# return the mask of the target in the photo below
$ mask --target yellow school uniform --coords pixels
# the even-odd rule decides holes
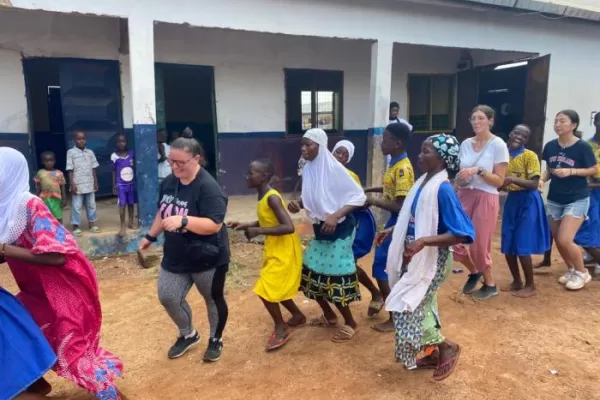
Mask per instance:
[[[386,171],[383,178],[383,200],[391,202],[395,201],[397,197],[407,196],[414,183],[414,172],[413,167],[406,153],[393,159],[392,159],[389,167]]]
[[[593,139],[589,139],[591,140],[588,140],[588,144],[591,146],[597,161],[600,165],[600,147],[598,143]],[[595,181],[600,181],[600,169],[599,167],[596,173],[593,177]]]
[[[541,176],[540,163],[536,153],[528,149],[526,149],[514,157],[510,157],[507,175],[509,177],[513,177],[521,179],[529,180],[535,177]],[[514,184],[512,184],[507,187],[507,191],[520,191],[526,189]]]
[[[260,273],[260,277],[253,290],[259,296],[267,301],[276,303],[294,298],[299,290],[302,272],[302,249],[300,239],[297,233],[280,236],[266,236],[263,251],[263,265]],[[268,197],[277,196],[285,209],[285,204],[280,194],[275,190],[269,190],[258,203],[257,208],[259,227],[275,227],[280,223],[268,203]]]
[[[347,169],[347,170],[349,174],[352,178],[358,185],[362,187],[362,185],[359,176],[355,173],[349,169]]]

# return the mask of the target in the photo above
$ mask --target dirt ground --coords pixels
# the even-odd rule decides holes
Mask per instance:
[[[122,357],[126,370],[118,386],[131,399],[344,399],[558,399],[600,399],[600,284],[594,281],[585,289],[577,293],[568,292],[555,281],[565,268],[555,251],[553,268],[537,275],[538,295],[529,299],[519,299],[503,293],[490,301],[477,303],[459,293],[466,277],[465,273],[452,275],[440,292],[439,301],[444,333],[464,348],[455,374],[442,383],[432,383],[429,372],[406,372],[394,359],[393,335],[377,333],[368,327],[378,320],[365,317],[369,295],[363,291],[363,301],[352,306],[360,325],[356,338],[351,343],[337,344],[330,341],[333,331],[308,327],[295,331],[288,345],[276,353],[265,353],[264,346],[272,328],[269,316],[251,289],[260,267],[261,247],[255,244],[237,243],[232,246],[234,261],[227,291],[230,315],[224,338],[225,347],[222,361],[212,365],[202,364],[201,359],[208,331],[205,307],[198,293],[193,290],[189,297],[195,313],[195,325],[203,336],[202,345],[177,360],[167,360],[166,353],[177,333],[158,301],[156,294],[156,271],[139,269],[135,257],[97,260],[104,315],[102,345]],[[50,372],[48,378],[55,388],[51,396],[76,400],[91,399],[89,395]],[[496,240],[494,244],[494,257],[498,284],[508,283],[509,274]],[[318,316],[318,307],[298,294],[297,301],[309,317]],[[16,288],[7,268],[3,265],[0,269],[0,284],[15,292]],[[368,267],[372,260],[366,259],[361,263]]]

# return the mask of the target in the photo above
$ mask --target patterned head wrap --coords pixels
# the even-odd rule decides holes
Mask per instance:
[[[430,137],[426,140],[430,141],[438,153],[440,157],[446,164],[449,176],[452,178],[459,170],[459,154],[460,146],[456,137],[448,134],[438,134]]]

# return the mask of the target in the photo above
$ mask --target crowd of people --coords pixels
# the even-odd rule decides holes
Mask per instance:
[[[558,281],[570,290],[580,290],[591,280],[581,247],[600,265],[600,178],[599,168],[600,113],[595,118],[596,133],[588,143],[578,136],[579,115],[570,109],[557,113],[554,126],[558,138],[547,143],[541,154],[547,168],[542,172],[538,155],[526,148],[531,132],[526,125],[515,125],[507,143],[493,134],[494,109],[480,105],[470,113],[474,136],[460,143],[454,135],[436,134],[423,141],[418,157],[419,179],[406,153],[413,135],[411,124],[397,117],[397,104],[391,103],[389,124],[382,135],[381,152],[389,159],[381,187],[364,188],[356,174],[346,168],[356,151],[352,143],[342,139],[330,152],[327,134],[322,129],[309,129],[301,140],[301,194],[286,204],[281,194],[270,185],[275,172],[271,160],[261,159],[250,162],[245,179],[258,196],[256,221],[226,221],[228,198],[218,183],[203,167],[204,151],[188,131],[167,146],[164,131],[158,134],[159,193],[156,218],[139,245],[142,252],[164,234],[164,253],[158,278],[158,299],[179,331],[166,356],[177,359],[201,341],[186,298],[193,284],[205,300],[210,329],[203,361],[216,363],[221,357],[229,309],[223,292],[230,260],[228,228],[243,232],[248,240],[264,235],[263,265],[254,289],[273,321],[274,328],[266,343],[266,352],[278,349],[289,343],[291,330],[306,326],[336,329],[331,339],[335,343],[351,342],[359,328],[350,304],[361,299],[361,283],[371,294],[367,315],[374,316],[386,310],[385,320],[372,326],[377,332],[395,332],[395,358],[408,370],[432,370],[435,382],[448,378],[457,366],[462,346],[443,337],[436,298],[456,259],[470,272],[462,292],[480,301],[499,295],[492,268],[491,245],[500,211],[500,191],[508,192],[502,214],[501,247],[513,279],[504,289],[523,299],[535,294],[533,255],[550,251],[552,237],[568,269]],[[95,268],[77,246],[74,236],[81,235],[79,209],[85,204],[90,230],[97,232],[95,208],[97,158],[86,146],[86,132],[77,131],[66,159],[73,206],[70,232],[61,224],[66,182],[51,153],[42,154],[43,169],[35,175],[37,197],[30,192],[26,157],[13,148],[0,148],[0,263],[7,262],[21,292],[15,297],[0,287],[0,363],[7,375],[0,382],[0,399],[42,398],[52,390],[43,376],[50,368],[103,400],[124,398],[114,383],[124,367],[118,357],[99,346],[102,316]],[[121,212],[121,233],[134,226],[135,184],[135,154],[128,149],[126,136],[118,136],[113,156],[115,192]],[[314,226],[314,237],[304,252],[290,215],[304,210]],[[299,291],[318,304],[321,314],[310,320],[293,300]],[[382,209],[390,215],[382,231],[378,233],[372,209]],[[358,263],[376,245],[371,277]],[[546,205],[540,193],[547,181],[550,185]],[[286,320],[281,306],[291,314]]]

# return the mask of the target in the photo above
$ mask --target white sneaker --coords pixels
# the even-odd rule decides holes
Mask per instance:
[[[592,278],[588,271],[584,272],[576,271],[572,273],[571,278],[566,284],[565,287],[570,290],[577,290],[581,289],[588,283],[592,280]]]
[[[567,272],[557,280],[561,284],[566,285],[566,283],[570,281],[571,277],[571,276],[575,271],[575,269],[573,268],[569,268]]]

